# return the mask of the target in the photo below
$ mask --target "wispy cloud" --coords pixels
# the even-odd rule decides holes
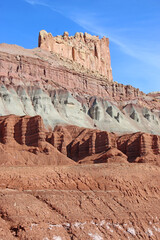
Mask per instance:
[[[61,14],[63,13],[60,11],[61,10],[53,6],[53,2],[52,4],[46,1],[42,0],[23,0],[29,4],[34,5],[39,5],[50,8],[52,11],[57,12]]]
[[[71,15],[71,19],[79,25],[88,31],[100,36],[101,37],[105,36],[109,37],[110,41],[117,45],[120,49],[122,51],[126,54],[137,59],[155,67],[160,68],[160,47],[159,42],[157,42],[145,39],[145,36],[142,40],[138,35],[138,33],[136,37],[136,29],[128,28],[120,28],[122,29],[108,27],[103,25],[103,23],[99,24],[97,24],[97,19],[96,16],[92,15],[93,16],[76,14],[74,12],[74,15]],[[129,31],[135,31],[135,39],[131,39],[127,36]],[[98,19],[99,22],[101,20],[99,19]],[[140,28],[137,30],[140,31]]]
[[[141,39],[138,36],[138,31],[139,33],[141,30],[140,26],[137,33],[137,29],[129,28],[126,27],[122,28],[116,27],[111,24],[112,19],[108,19],[101,16],[96,13],[90,12],[86,12],[82,9],[75,9],[72,5],[72,9],[69,5],[63,6],[57,3],[56,4],[52,1],[46,0],[24,0],[28,3],[32,5],[41,5],[49,8],[53,11],[58,12],[71,20],[80,26],[85,30],[100,36],[100,37],[105,36],[109,37],[110,41],[117,45],[121,51],[130,56],[148,64],[160,68],[160,47],[157,42],[152,43],[152,42],[146,39]],[[135,39],[128,37],[129,33],[135,31]],[[145,41],[145,46],[143,45]]]
[[[45,1],[37,0],[26,0],[24,1],[32,5],[40,5],[48,7],[50,7]]]

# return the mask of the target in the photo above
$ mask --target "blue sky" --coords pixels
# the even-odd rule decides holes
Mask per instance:
[[[38,34],[40,30],[44,29],[54,35],[61,35],[64,31],[68,31],[71,36],[78,32],[86,32],[97,35],[109,37],[110,41],[111,62],[114,80],[120,83],[132,85],[147,93],[153,91],[160,91],[160,0],[86,0],[0,0],[0,27],[1,31],[0,38],[0,43],[4,42],[11,44],[16,44],[28,48],[33,48],[38,46]]]

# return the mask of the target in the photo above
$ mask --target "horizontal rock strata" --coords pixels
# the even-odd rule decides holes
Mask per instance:
[[[27,116],[20,117],[13,115],[8,116],[0,117],[0,165],[11,166],[16,165],[20,166],[47,165],[66,165],[70,164],[71,166],[74,162],[61,153],[54,147],[46,141],[46,134],[42,119],[40,116],[31,117]]]
[[[61,127],[59,126],[53,132],[52,136],[56,136],[54,139],[53,146],[58,147],[56,148],[65,153],[67,152],[68,157],[76,161],[85,162],[80,160],[84,159],[86,163],[90,161],[94,163],[107,162],[110,157],[120,157],[126,159],[130,162],[138,161],[141,162],[143,158],[147,158],[147,162],[160,163],[160,136],[143,133],[138,132],[134,134],[126,134],[122,136],[117,136],[116,134],[103,131],[88,129],[80,128],[72,126]],[[70,130],[72,133],[75,127],[74,135],[70,134]],[[113,149],[111,154],[109,154],[110,149]],[[151,157],[146,157],[149,155]],[[63,145],[63,148],[60,147]],[[99,159],[99,162],[96,160]],[[119,150],[120,152],[116,151]],[[66,142],[66,144],[63,143]]]
[[[32,50],[26,50],[19,48],[12,52],[8,46],[4,49],[3,45],[0,45],[0,82],[6,85],[15,86],[37,86],[43,89],[62,88],[67,89],[72,92],[87,94],[92,96],[107,97],[107,96],[120,98],[125,99],[139,96],[144,95],[140,90],[133,87],[129,85],[125,86],[125,85],[113,82],[109,82],[105,77],[97,75],[98,76],[94,75],[90,72],[86,72],[81,69],[76,68],[72,69],[75,66],[70,62],[65,64],[65,59],[63,61],[56,56],[44,51],[38,49]]]
[[[126,86],[113,82],[109,82],[105,77],[98,75],[79,67],[74,63],[60,57],[54,53],[43,50],[39,48],[31,50],[27,50],[14,45],[0,44],[0,115],[4,116],[10,114],[35,116],[40,115],[43,119],[45,126],[52,129],[58,124],[73,124],[81,127],[90,128],[96,128],[102,130],[119,133],[124,133],[141,131],[156,134],[160,134],[160,100],[157,94],[146,95],[139,90],[131,86]]]
[[[159,217],[160,207],[160,200],[159,196],[160,192],[159,179],[160,174],[159,167],[155,166],[136,164],[106,164],[56,167],[20,167],[0,168],[0,212],[1,216],[0,221],[0,238],[12,240],[17,239],[23,240],[27,239],[32,240],[46,239],[53,240],[68,240],[72,239],[79,240],[89,240],[98,239],[102,240],[111,239],[143,239],[147,240],[160,238],[160,221]]]
[[[128,134],[121,136],[111,133],[94,129],[89,129],[77,127],[73,125],[69,126],[57,126],[54,130],[49,131],[45,129],[42,119],[40,116],[33,117],[27,116],[20,117],[13,115],[0,117],[0,150],[1,154],[0,165],[56,165],[75,164],[75,162],[82,163],[93,163],[116,162],[121,162],[125,163],[132,162],[142,162],[147,161],[155,164],[159,164],[160,156],[160,136],[142,133]]]

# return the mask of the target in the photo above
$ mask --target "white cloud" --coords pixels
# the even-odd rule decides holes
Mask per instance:
[[[44,1],[36,0],[25,0],[26,2],[32,5],[37,5],[48,6],[49,7]]]
[[[109,37],[110,41],[117,45],[120,49],[120,50],[126,54],[143,62],[153,66],[160,69],[160,47],[157,42],[152,43],[152,42],[144,38],[140,39],[138,32],[142,30],[140,25],[138,29],[132,28],[116,28],[115,26],[111,27],[112,19],[108,19],[101,16],[96,14],[98,13],[90,12],[80,9],[75,9],[73,5],[71,9],[69,4],[64,6],[57,3],[53,3],[53,1],[39,0],[24,0],[28,3],[32,5],[41,5],[49,8],[53,11],[57,12],[63,15],[77,24],[86,30],[92,33],[101,36],[99,37],[105,36]],[[135,38],[132,38],[127,34],[131,32],[135,33]]]
[[[88,31],[92,32],[94,34],[101,36],[105,36],[109,37],[110,41],[117,45],[124,53],[128,55],[155,67],[160,68],[160,46],[158,42],[153,42],[146,39],[138,39],[138,34],[136,37],[136,29],[134,29],[135,33],[135,39],[130,39],[127,35],[128,31],[132,30],[128,28],[120,28],[122,29],[116,28],[112,28],[105,26],[103,26],[103,23],[99,25],[96,20],[101,21],[97,18],[92,16],[90,18],[87,14],[87,17],[79,14],[71,15],[71,19],[79,25]]]
[[[52,11],[57,12],[61,14],[63,13],[60,11],[61,10],[53,6],[54,5],[46,2],[48,1],[42,0],[23,0],[26,2],[32,5],[39,5],[50,8]]]

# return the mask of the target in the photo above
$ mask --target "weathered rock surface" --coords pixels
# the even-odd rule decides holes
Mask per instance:
[[[144,161],[153,162],[157,160],[160,161],[160,136],[143,133],[138,132],[138,133],[126,135],[119,137],[118,141],[117,142],[117,148],[127,155],[129,160],[132,161],[134,161],[135,160],[140,162],[140,161],[144,162],[140,159],[145,159]]]
[[[71,239],[78,240],[134,239],[151,239],[155,240],[160,238],[160,220],[159,216],[160,210],[160,188],[159,184],[160,178],[160,169],[156,166],[144,164],[113,164],[105,164],[58,167],[38,167],[0,168],[0,237],[2,240],[9,239],[29,239],[42,240],[46,239],[53,240],[67,240]]]
[[[131,86],[127,86],[109,81],[100,75],[96,75],[89,71],[79,68],[79,66],[67,60],[62,59],[57,55],[41,49],[27,50],[20,47],[4,44],[0,44],[0,112],[1,116],[10,114],[35,116],[40,114],[43,119],[45,126],[52,129],[58,124],[73,124],[81,127],[92,128],[96,128],[112,132],[123,133],[142,131],[154,134],[160,134],[160,100],[156,94],[147,95]]]
[[[103,98],[109,97],[110,100],[114,99],[121,100],[131,100],[132,98],[145,96],[145,94],[139,90],[129,85],[125,85],[114,82],[109,82],[107,78],[104,76],[99,75],[99,73],[93,73],[89,70],[84,69],[80,66],[72,62],[67,59],[60,58],[57,54],[49,52],[39,48],[29,50],[18,46],[5,44],[0,44],[0,78],[1,82],[5,85],[26,87],[27,86],[34,86],[42,89],[46,91],[56,89],[66,89],[72,93],[86,96],[95,96]]]
[[[55,147],[60,151],[65,154],[70,158],[77,162],[82,163],[90,163],[115,162],[127,162],[127,160],[130,162],[146,162],[160,165],[160,136],[143,133],[126,134],[121,136],[116,135],[116,134],[98,130],[80,128],[73,126],[60,126],[55,128],[54,132],[48,137],[48,141]]]
[[[8,166],[12,166],[19,165],[17,166],[51,165],[68,165],[74,164],[74,162],[61,153],[59,151],[46,141],[46,136],[45,129],[43,125],[43,122],[40,116],[30,117],[29,116],[19,117],[14,115],[0,117],[0,165]]]
[[[22,166],[41,165],[58,165],[75,164],[75,162],[81,163],[93,163],[116,162],[150,162],[156,164],[160,164],[160,136],[143,133],[128,134],[121,136],[111,133],[94,129],[89,129],[77,127],[73,125],[57,126],[54,130],[48,132],[45,128],[41,117],[39,116],[32,117],[26,116],[20,117],[13,115],[0,117],[0,151],[1,155],[0,160],[0,165],[18,165]]]
[[[101,38],[100,40],[98,36],[93,36],[89,34],[85,33],[85,34],[76,32],[75,36],[73,36],[69,37],[68,31],[64,33],[63,36],[59,36],[53,37],[51,33],[47,33],[45,30],[41,30],[39,34],[39,47],[45,50],[51,51],[58,54],[63,57],[72,61],[74,61],[78,63],[84,67],[84,68],[89,69],[94,72],[96,71],[105,76],[106,76],[109,81],[113,81],[112,73],[110,56],[109,45],[109,39],[105,37]]]

